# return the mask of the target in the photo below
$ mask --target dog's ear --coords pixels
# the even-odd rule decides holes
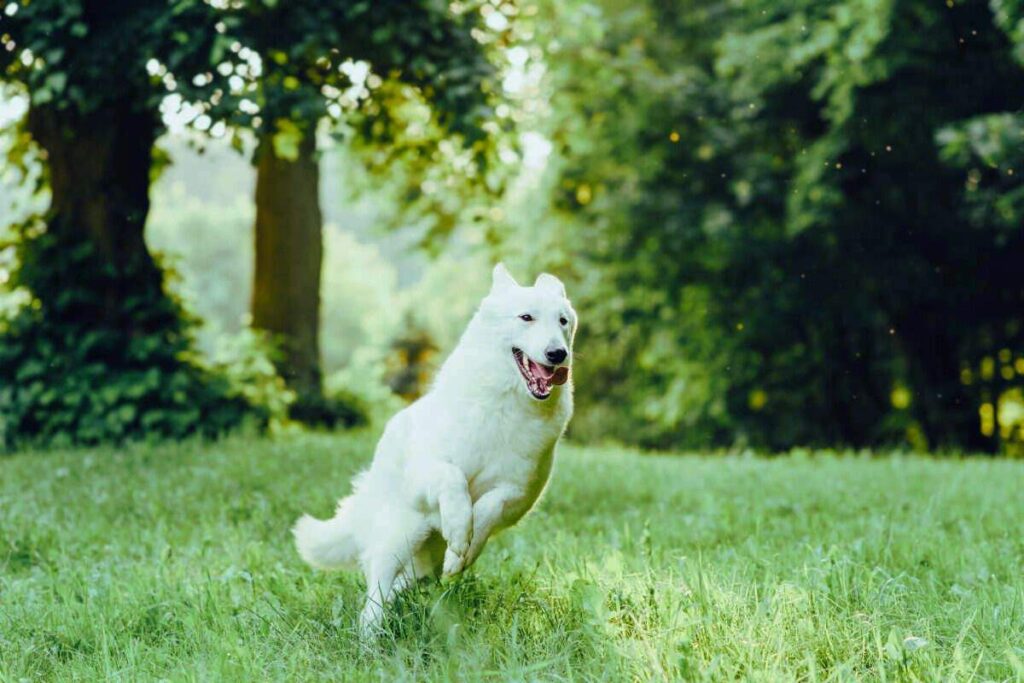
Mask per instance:
[[[548,273],[542,273],[537,278],[534,284],[534,287],[546,289],[555,293],[564,298],[566,297],[566,291],[563,283],[555,276]]]
[[[518,286],[518,284],[509,272],[504,263],[500,262],[494,266],[492,273],[492,291]]]

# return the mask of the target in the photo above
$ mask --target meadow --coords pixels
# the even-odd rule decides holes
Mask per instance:
[[[297,435],[270,440],[238,437],[221,442],[27,453],[0,459],[0,680],[384,680],[1024,680],[1024,467],[1019,461],[801,452],[769,459],[739,455],[645,455],[617,448],[562,447],[553,480],[540,506],[517,527],[496,538],[470,573],[451,582],[423,584],[399,601],[379,644],[361,643],[354,628],[363,590],[360,576],[314,572],[298,561],[288,529],[300,511],[325,516],[372,451],[374,432],[343,435]]]

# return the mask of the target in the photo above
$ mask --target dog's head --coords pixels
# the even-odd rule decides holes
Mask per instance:
[[[562,282],[552,274],[540,274],[532,286],[519,286],[503,264],[499,263],[493,270],[492,287],[482,307],[491,323],[501,332],[496,336],[509,362],[522,379],[522,386],[531,398],[545,401],[558,386],[564,385],[569,379],[572,360],[572,344],[577,324],[577,316],[568,299]]]

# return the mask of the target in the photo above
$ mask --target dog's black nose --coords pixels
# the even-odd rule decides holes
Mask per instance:
[[[558,364],[564,361],[567,356],[567,351],[562,348],[557,348],[559,349],[547,350],[545,353],[547,360],[553,364]]]

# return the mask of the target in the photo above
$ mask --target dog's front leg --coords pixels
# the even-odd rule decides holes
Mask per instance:
[[[436,504],[439,510],[441,534],[447,544],[442,575],[446,577],[462,571],[473,534],[473,504],[470,496],[467,479],[460,469],[449,463],[438,461],[433,461],[421,472],[425,478],[427,503],[432,505]]]
[[[479,556],[490,536],[501,523],[510,508],[523,498],[523,492],[515,487],[507,486],[498,486],[481,496],[473,505],[473,529],[472,538],[466,558],[466,567],[471,566]]]

